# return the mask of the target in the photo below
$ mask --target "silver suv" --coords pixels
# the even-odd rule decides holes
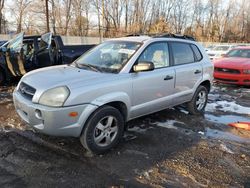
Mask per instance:
[[[211,86],[213,71],[213,66],[201,45],[185,36],[167,35],[165,36],[152,37],[146,36],[138,36],[119,38],[107,41],[97,46],[80,57],[70,65],[57,66],[35,70],[23,76],[13,94],[15,107],[20,117],[37,131],[50,135],[79,137],[83,146],[91,152],[99,154],[105,152],[116,145],[122,137],[125,127],[125,123],[129,120],[171,107],[185,103],[188,109],[191,114],[202,114],[206,105],[208,93]]]

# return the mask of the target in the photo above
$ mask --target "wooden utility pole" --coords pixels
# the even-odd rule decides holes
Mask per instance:
[[[46,20],[47,32],[50,32],[49,23],[49,19],[48,6],[48,0],[45,0],[46,10]]]

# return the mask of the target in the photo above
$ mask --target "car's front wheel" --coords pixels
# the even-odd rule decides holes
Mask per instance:
[[[197,89],[191,101],[187,103],[187,108],[190,114],[197,115],[203,114],[204,113],[208,98],[208,91],[206,87],[200,85]]]
[[[90,117],[85,125],[84,129],[80,138],[80,140],[83,146],[88,150],[93,153],[98,154],[104,153],[116,146],[119,142],[123,134],[124,128],[124,120],[120,112],[116,108],[109,106],[103,106],[95,111]]]

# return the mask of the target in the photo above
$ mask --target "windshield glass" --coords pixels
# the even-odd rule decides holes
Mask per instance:
[[[226,56],[229,57],[239,57],[246,58],[250,58],[250,49],[233,49],[235,50],[230,50],[232,51],[228,52]]]
[[[9,42],[7,48],[8,49],[12,52],[12,51],[17,53],[21,51],[23,43],[23,38],[24,34],[23,32],[19,34],[17,36],[10,41]]]
[[[128,61],[140,46],[141,44],[142,43],[123,41],[109,41],[101,44],[91,50],[83,55],[74,62],[79,68],[95,69],[96,70],[102,72],[118,73],[122,68]]]
[[[217,46],[213,48],[213,50],[218,51],[227,51],[229,48],[229,46]]]
[[[50,32],[48,33],[46,33],[42,35],[40,40],[39,47],[40,48],[47,48],[51,45],[52,33]]]

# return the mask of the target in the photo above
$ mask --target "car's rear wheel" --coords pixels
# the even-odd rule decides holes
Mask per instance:
[[[85,126],[81,136],[80,139],[81,142],[84,147],[91,152],[97,154],[105,153],[106,152],[117,145],[119,142],[123,134],[124,128],[124,120],[120,112],[116,108],[109,106],[103,106],[95,111],[90,117]]]
[[[187,108],[190,114],[197,115],[203,114],[204,113],[208,98],[208,92],[207,88],[203,86],[199,86],[196,91],[191,101],[187,103]]]

